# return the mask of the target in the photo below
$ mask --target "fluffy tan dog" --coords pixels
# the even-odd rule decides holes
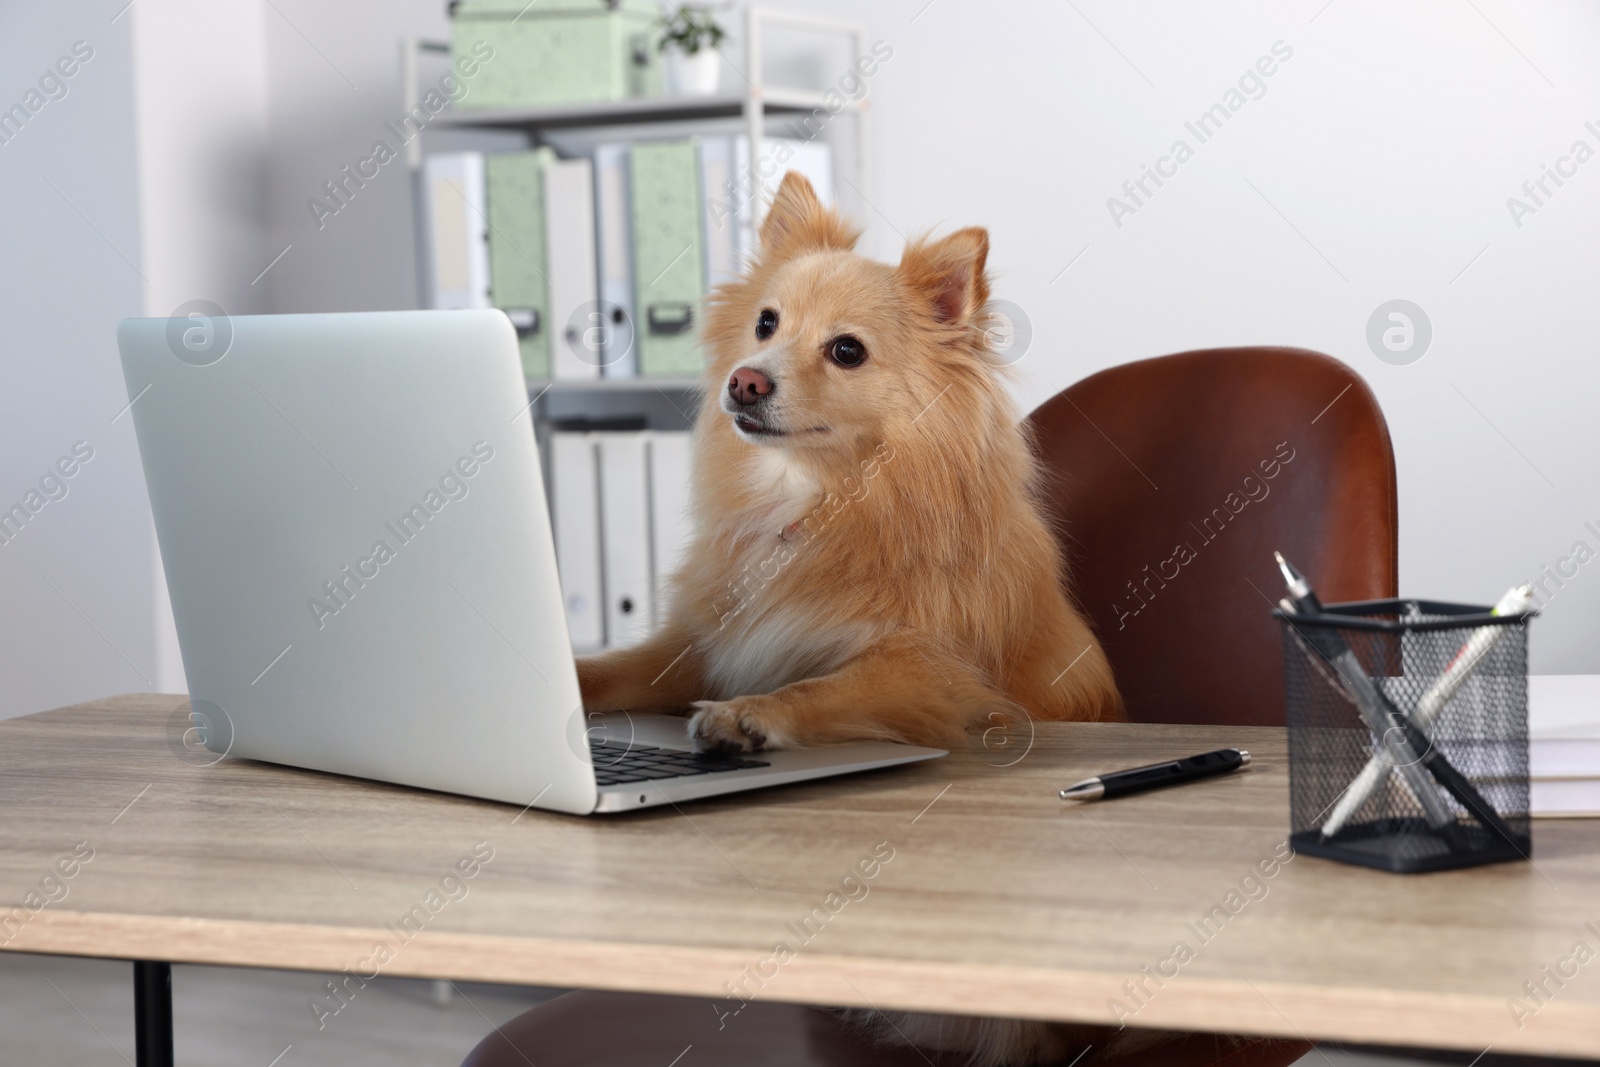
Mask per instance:
[[[744,751],[872,739],[950,745],[997,714],[1048,720],[1120,720],[1123,707],[1102,649],[1065,594],[1063,559],[1035,504],[1037,467],[985,334],[987,233],[977,227],[910,245],[894,268],[853,253],[859,232],[819,201],[804,177],[788,174],[762,227],[760,262],[712,294],[703,337],[709,353],[707,396],[698,418],[692,492],[695,537],[671,583],[668,621],[643,644],[578,661],[585,710],[688,712],[691,736],[705,749]]]

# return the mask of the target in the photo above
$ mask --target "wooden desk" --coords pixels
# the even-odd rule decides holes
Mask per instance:
[[[171,724],[185,725],[183,698],[139,696],[112,699],[0,723],[0,901],[18,902],[80,841],[95,851],[68,881],[69,895],[31,916],[4,946],[9,950],[331,971],[371,969],[375,944],[396,946],[381,974],[705,995],[732,1010],[731,984],[779,1000],[1109,1022],[1111,1000],[1136,1005],[1123,984],[1142,980],[1149,991],[1131,1024],[1469,1049],[1592,1055],[1600,1045],[1600,959],[1566,964],[1579,940],[1600,952],[1600,822],[1548,821],[1537,824],[1535,862],[1413,877],[1391,876],[1300,856],[1266,879],[1257,867],[1286,836],[1285,741],[1281,730],[1085,724],[1042,726],[1025,756],[1025,739],[924,765],[620,817],[573,818],[233,760],[202,768],[182,761],[168,744]],[[1058,786],[1094,772],[1234,743],[1255,755],[1245,774],[1079,810],[1056,799]],[[1522,989],[1546,967],[1578,971],[1540,1007]],[[494,857],[458,888],[444,876],[484,841]],[[420,931],[402,943],[391,925],[443,888]],[[1243,904],[1203,941],[1194,928],[1233,890]],[[1160,988],[1140,968],[1165,969],[1179,940],[1195,952]],[[883,841],[894,855],[858,884],[844,878]],[[1509,1006],[1515,996],[1529,1009],[1518,1028]],[[786,963],[772,957],[778,941],[798,950]]]

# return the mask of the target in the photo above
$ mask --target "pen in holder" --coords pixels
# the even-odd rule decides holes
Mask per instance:
[[[1274,611],[1283,626],[1293,848],[1301,853],[1403,874],[1525,859],[1531,854],[1528,801],[1526,622],[1533,612],[1398,599],[1322,606],[1317,611]]]

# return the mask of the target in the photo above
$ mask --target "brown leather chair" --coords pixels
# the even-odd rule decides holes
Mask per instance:
[[[1094,622],[1134,722],[1283,725],[1281,639],[1269,611],[1286,592],[1272,553],[1279,550],[1311,580],[1324,603],[1397,596],[1397,509],[1394,459],[1386,424],[1371,390],[1350,367],[1325,355],[1297,349],[1263,347],[1195,351],[1112,367],[1070,386],[1029,416],[1048,479],[1047,506],[1069,561],[1075,601]]]
[[[752,1001],[722,1027],[707,998],[669,997],[607,992],[576,992],[560,996],[513,1019],[483,1040],[463,1062],[462,1067],[705,1067],[967,1067],[969,1055],[870,1045],[824,1011],[797,1005]],[[1137,1054],[1108,1060],[1086,1058],[1075,1067],[1225,1067],[1286,1067],[1313,1048],[1305,1042],[1227,1038],[1193,1033]]]
[[[1190,352],[1113,367],[1073,385],[1040,407],[1029,419],[1047,474],[1047,508],[1073,568],[1074,596],[1100,632],[1133,721],[1280,725],[1284,722],[1279,637],[1269,612],[1284,590],[1271,553],[1280,549],[1309,576],[1326,601],[1380,598],[1397,593],[1396,473],[1386,424],[1369,387],[1346,365],[1317,353],[1281,347]],[[724,1030],[705,999],[576,991],[526,1012],[483,1040],[462,1067],[621,1067],[642,1063],[667,1064],[693,1044],[695,1066],[764,1067],[947,1067],[962,1058],[869,1046],[824,1012],[796,1005],[753,1003]],[[1284,1067],[1311,1051],[1307,1042],[1224,1039],[1196,1033],[1151,1051],[1095,1063],[1107,1067]]]

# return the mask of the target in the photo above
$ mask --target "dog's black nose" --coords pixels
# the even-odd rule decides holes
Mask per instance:
[[[728,382],[728,392],[737,404],[747,406],[755,404],[772,392],[774,383],[760,371],[747,367],[741,367],[734,371]]]

